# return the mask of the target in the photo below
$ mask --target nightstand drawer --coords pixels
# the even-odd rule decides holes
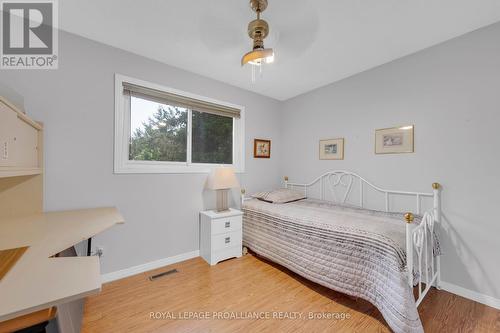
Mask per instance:
[[[217,219],[212,220],[211,233],[213,235],[241,230],[242,228],[242,216],[232,216],[234,217],[230,217]]]
[[[220,234],[212,236],[212,251],[217,251],[230,248],[239,246],[241,249],[242,243],[242,235],[241,231],[236,231],[234,232],[227,233],[223,234]]]
[[[225,260],[236,257],[241,257],[242,253],[242,247],[240,246],[234,246],[236,247],[232,247],[220,250],[213,253],[213,258],[214,262],[218,262],[224,260]]]

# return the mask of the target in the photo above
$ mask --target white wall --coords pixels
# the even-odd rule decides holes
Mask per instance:
[[[60,69],[55,71],[0,71],[0,91],[18,102],[23,100],[28,113],[46,124],[46,164],[45,205],[48,210],[117,205],[128,223],[116,227],[96,238],[94,244],[105,248],[102,271],[106,273],[198,249],[198,211],[213,204],[213,198],[202,194],[205,175],[113,175],[113,76],[116,72],[241,105],[246,106],[246,172],[241,181],[250,192],[278,185],[282,175],[287,174],[294,181],[306,181],[331,168],[353,170],[384,187],[429,192],[432,181],[443,183],[443,279],[452,283],[500,299],[500,267],[498,263],[500,225],[496,208],[499,201],[500,176],[499,138],[500,110],[500,23],[282,103],[215,81],[116,49],[65,33],[61,33]],[[403,124],[415,124],[416,153],[401,155],[374,155],[374,129]],[[318,161],[318,139],[331,137],[346,137],[345,161]],[[252,141],[254,137],[272,138],[273,151],[271,160],[252,159]]]
[[[115,227],[95,238],[94,246],[104,246],[105,254],[102,260],[102,272],[106,273],[187,252],[198,250],[198,211],[214,205],[213,195],[202,194],[206,174],[113,175],[114,76],[115,72],[240,105],[246,106],[246,174],[241,177],[242,185],[252,191],[263,189],[279,182],[278,168],[280,145],[278,132],[279,124],[279,102],[206,78],[76,36],[61,32],[60,39],[60,69],[52,71],[26,70],[0,71],[0,92],[21,105],[23,96],[25,109],[35,119],[45,123],[45,208],[49,210],[70,209],[110,205],[117,206],[127,220],[125,225]],[[253,141],[255,137],[273,139],[272,159],[252,159]]]
[[[500,267],[498,263],[500,228],[497,207],[500,201],[500,132],[500,23],[483,29],[287,101],[283,104],[282,153],[281,174],[287,174],[291,181],[307,181],[327,170],[344,169],[355,171],[385,188],[431,192],[431,183],[437,181],[443,185],[442,199],[444,216],[442,237],[443,257],[443,280],[500,299]],[[415,124],[415,154],[374,155],[374,129],[407,124]],[[345,137],[345,161],[319,161],[318,156],[318,139]]]

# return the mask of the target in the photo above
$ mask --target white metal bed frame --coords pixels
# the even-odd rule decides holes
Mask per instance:
[[[288,177],[284,176],[285,187],[291,189],[301,189],[307,197],[309,188],[319,183],[320,200],[326,200],[325,191],[329,189],[333,197],[333,202],[344,204],[348,201],[355,179],[359,184],[359,207],[364,208],[365,190],[366,185],[385,196],[385,211],[390,213],[390,197],[397,196],[416,197],[416,214],[421,215],[421,202],[424,197],[433,198],[433,209],[423,213],[422,222],[418,225],[414,223],[414,216],[412,212],[405,213],[406,231],[406,256],[407,260],[406,267],[407,277],[409,286],[413,288],[413,270],[418,264],[418,297],[416,301],[417,308],[433,285],[440,290],[440,255],[434,256],[433,252],[434,246],[434,239],[433,234],[435,226],[441,222],[440,183],[432,183],[433,193],[428,193],[388,190],[380,188],[353,172],[338,170],[326,172],[311,182],[305,184],[289,182]],[[345,187],[343,198],[338,199],[335,189]],[[417,259],[414,263],[414,254]]]

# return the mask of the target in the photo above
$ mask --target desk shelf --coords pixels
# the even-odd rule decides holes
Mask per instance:
[[[115,207],[41,213],[20,217],[0,219],[0,250],[29,246],[25,253],[3,278],[0,282],[0,321],[6,320],[81,298],[99,292],[101,288],[101,282],[99,258],[94,256],[88,257],[51,257],[56,254],[109,228],[115,224],[124,222],[123,218]]]
[[[14,169],[16,168],[11,169],[7,169],[3,170],[4,169],[0,168],[0,178],[17,177],[22,176],[26,176],[39,175],[43,173],[43,170],[40,168],[24,168]]]

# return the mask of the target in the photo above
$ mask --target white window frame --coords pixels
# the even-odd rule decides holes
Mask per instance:
[[[245,135],[244,131],[245,127],[245,107],[203,96],[198,95],[134,78],[119,74],[115,74],[115,108],[114,173],[119,174],[150,173],[208,173],[214,168],[222,165],[233,167],[236,173],[244,173],[245,151]],[[183,96],[224,106],[235,108],[240,110],[240,118],[233,118],[233,164],[223,164],[191,163],[191,120],[192,111],[189,108],[188,121],[187,144],[187,162],[149,161],[139,161],[129,160],[130,124],[130,109],[129,100],[123,93],[123,82],[127,82],[132,84]]]

